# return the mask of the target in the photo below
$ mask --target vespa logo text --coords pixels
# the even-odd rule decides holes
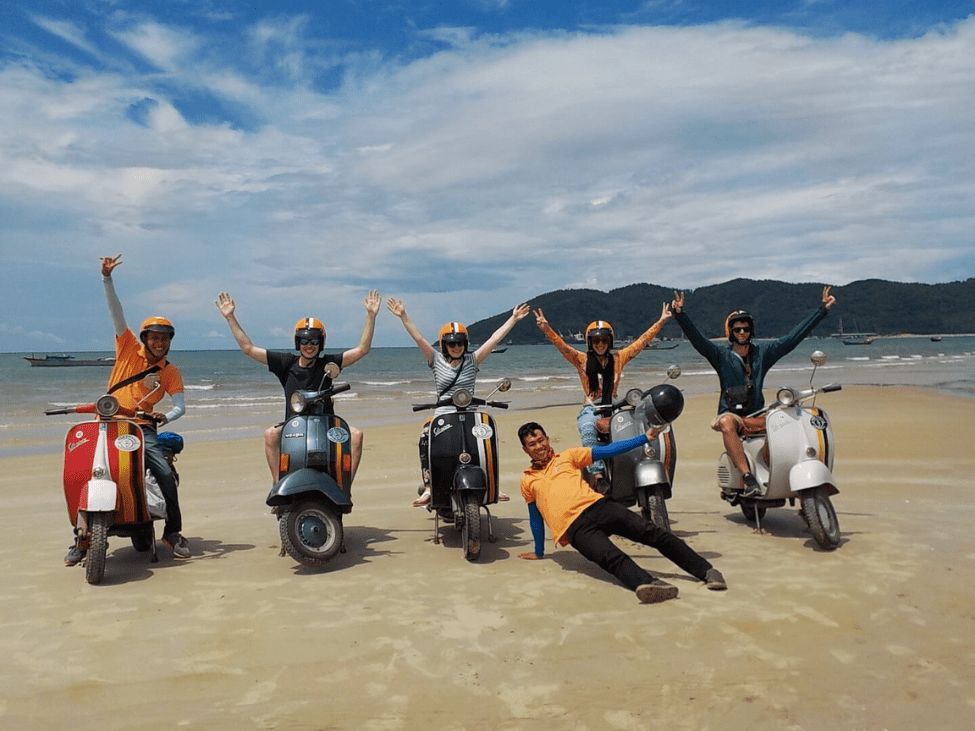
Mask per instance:
[[[452,428],[454,425],[449,423],[444,425],[433,428],[433,434],[435,437]]]
[[[69,453],[73,452],[76,449],[89,442],[91,440],[84,438],[77,442],[68,444],[67,449]]]

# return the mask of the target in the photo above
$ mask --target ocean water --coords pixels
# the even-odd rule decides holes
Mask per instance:
[[[808,355],[820,348],[830,359],[815,377],[818,384],[907,385],[934,388],[958,397],[975,398],[975,336],[946,336],[938,343],[926,337],[879,338],[867,346],[848,346],[835,339],[809,339],[776,365],[765,380],[767,392],[783,385],[801,386],[808,383],[812,368]],[[181,368],[186,388],[187,414],[172,426],[190,440],[262,438],[263,426],[283,420],[283,392],[276,378],[264,367],[236,351],[174,351],[170,358]],[[21,354],[0,354],[0,455],[60,453],[64,432],[75,416],[46,417],[42,412],[50,407],[92,402],[106,390],[109,367],[32,368]],[[425,415],[412,412],[411,405],[432,400],[432,375],[417,348],[377,348],[339,376],[353,388],[336,398],[337,412],[361,428],[382,424],[421,423]],[[495,398],[510,402],[510,411],[531,411],[554,406],[581,404],[581,389],[576,372],[550,344],[531,346],[511,346],[504,352],[492,354],[482,365],[477,396],[486,397],[499,378],[511,378],[512,390]],[[709,365],[685,341],[672,349],[661,349],[672,342],[644,351],[626,367],[620,391],[636,386],[645,388],[661,381],[669,364],[680,365],[684,373],[676,383],[687,393],[717,393],[717,380]],[[112,352],[84,354],[93,357],[112,356]]]

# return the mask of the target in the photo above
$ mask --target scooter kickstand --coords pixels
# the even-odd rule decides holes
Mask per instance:
[[[433,541],[435,545],[439,545],[441,543],[439,533],[439,520],[440,518],[439,511],[433,511],[435,519],[434,535],[434,539]]]
[[[488,540],[493,543],[497,541],[497,538],[493,535],[492,516],[490,511],[486,505],[481,507],[487,515]]]

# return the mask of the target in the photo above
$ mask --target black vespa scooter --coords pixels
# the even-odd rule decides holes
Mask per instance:
[[[481,405],[507,409],[509,403],[475,398],[467,389],[458,389],[450,399],[438,403],[413,405],[413,412],[450,405],[457,410],[433,417],[430,426],[429,452],[430,460],[431,500],[427,508],[435,513],[434,543],[439,544],[439,520],[451,521],[461,534],[465,559],[475,561],[480,557],[481,541],[481,509],[486,513],[489,541],[494,541],[489,505],[498,502],[498,438],[495,423],[490,414],[476,408]],[[492,393],[509,391],[512,382],[504,378]]]
[[[331,396],[349,390],[349,383],[333,383],[330,387],[315,391],[296,391],[291,398],[291,408],[296,414],[285,423],[282,430],[279,480],[272,488],[265,501],[278,517],[282,549],[296,561],[308,567],[321,567],[345,549],[342,516],[351,512],[351,433],[347,422],[337,415],[325,412],[325,405]],[[326,378],[333,379],[341,372],[334,363],[326,366]]]

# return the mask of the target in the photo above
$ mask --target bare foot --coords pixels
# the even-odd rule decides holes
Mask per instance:
[[[427,505],[431,502],[432,496],[429,488],[423,492],[421,496],[412,503],[414,507],[422,507]]]

